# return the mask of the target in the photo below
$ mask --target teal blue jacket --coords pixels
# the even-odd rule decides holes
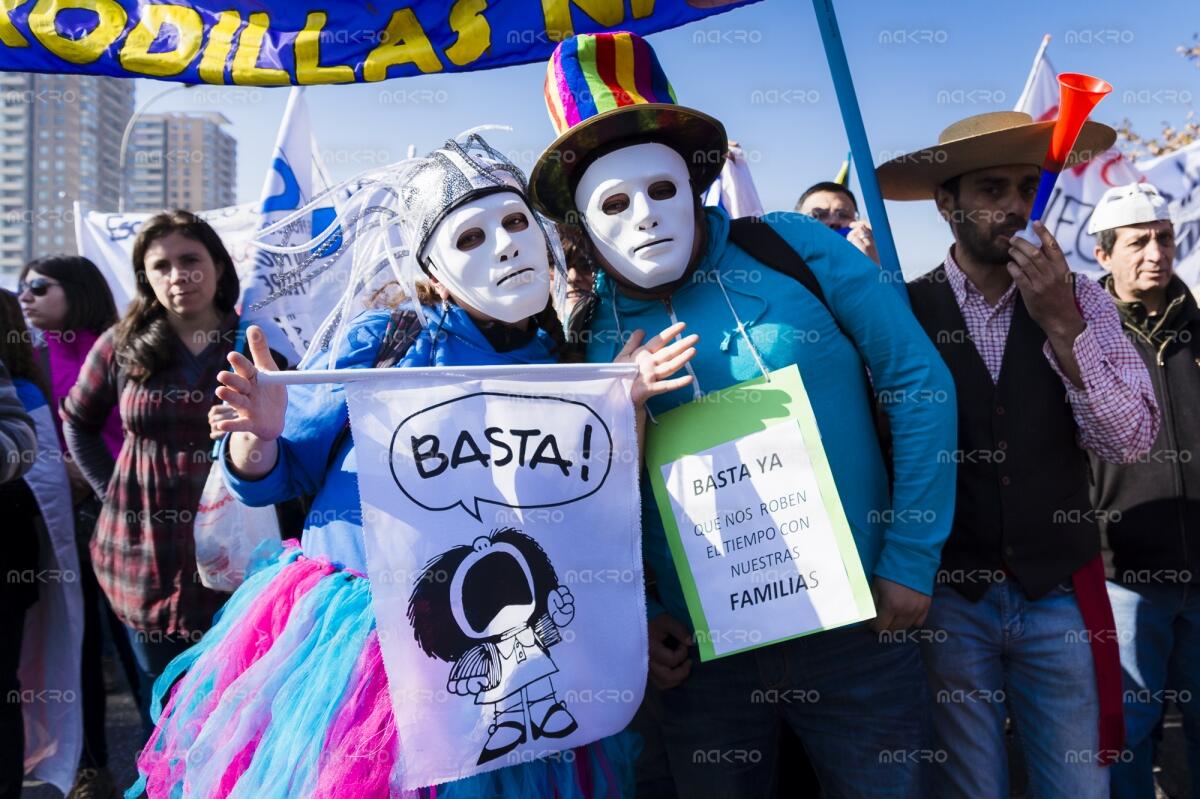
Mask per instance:
[[[599,298],[588,341],[588,361],[611,362],[626,337],[638,328],[652,336],[677,319],[701,337],[691,364],[701,391],[712,392],[761,375],[716,280],[718,276],[757,351],[771,371],[796,363],[812,404],[830,465],[867,576],[881,577],[931,595],[942,546],[951,528],[955,494],[956,400],[952,378],[936,350],[886,273],[836,233],[806,216],[788,213],[770,215],[770,223],[804,259],[815,275],[837,322],[815,296],[792,278],[757,261],[729,240],[729,217],[720,209],[708,208],[705,253],[691,280],[672,294],[669,301],[631,299],[603,276],[598,282]],[[665,610],[686,623],[687,609],[647,479],[642,482],[643,543],[648,567],[656,577],[662,604],[648,603],[651,617]],[[889,497],[888,476],[878,442],[864,362],[890,420],[893,437],[894,503]],[[689,386],[651,400],[647,406],[653,415],[694,400]]]

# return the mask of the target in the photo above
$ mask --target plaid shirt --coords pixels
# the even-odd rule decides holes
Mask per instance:
[[[186,634],[206,631],[227,596],[203,587],[198,576],[192,524],[211,465],[208,412],[215,401],[216,378],[233,344],[238,318],[232,313],[223,322],[220,338],[198,355],[202,368],[199,380],[191,383],[181,365],[190,354],[179,352],[173,364],[140,383],[118,375],[112,328],[97,340],[61,408],[62,419],[80,431],[99,435],[113,407],[118,405],[125,435],[90,547],[97,578],[118,617],[129,626],[141,631]],[[175,338],[172,345],[183,349],[183,342]]]
[[[1080,446],[1107,462],[1119,463],[1132,461],[1148,452],[1159,430],[1159,413],[1151,381],[1141,357],[1123,333],[1120,318],[1109,294],[1097,283],[1080,274],[1074,274],[1075,298],[1086,326],[1072,346],[1084,387],[1078,389],[1061,369],[1048,341],[1043,348],[1045,357],[1064,384],[1079,432]],[[992,307],[954,260],[952,247],[944,263],[947,277],[966,324],[967,331],[994,381],[998,380],[1018,290],[1014,282]]]

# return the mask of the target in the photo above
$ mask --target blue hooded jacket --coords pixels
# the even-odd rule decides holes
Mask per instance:
[[[311,555],[324,557],[365,574],[366,562],[353,439],[348,436],[330,462],[330,448],[349,420],[344,387],[340,384],[289,385],[285,428],[279,440],[279,456],[272,470],[257,480],[242,479],[232,473],[226,456],[228,436],[220,441],[219,457],[231,493],[246,505],[263,506],[303,495],[315,495],[304,529],[304,550]],[[451,305],[446,309],[426,306],[427,327],[395,367],[539,364],[556,362],[554,342],[540,329],[528,343],[511,351],[497,352],[461,306]],[[343,340],[338,343],[335,368],[371,368],[383,340],[391,313],[385,309],[364,312],[351,323]]]
[[[822,287],[829,309],[792,277],[759,262],[729,240],[730,219],[722,209],[708,207],[704,257],[691,278],[665,301],[632,299],[606,278],[599,281],[600,300],[589,332],[588,361],[611,361],[627,336],[638,328],[652,336],[678,319],[701,337],[691,364],[700,391],[710,393],[761,375],[755,357],[739,331],[730,302],[768,370],[796,364],[810,399],[837,487],[868,579],[878,576],[930,595],[943,544],[951,528],[955,492],[956,400],[952,378],[935,348],[883,270],[830,229],[807,216],[792,213],[770,214],[769,223],[804,259]],[[689,617],[661,522],[647,481],[643,481],[643,546],[648,565],[657,578],[662,605],[648,601],[650,616],[666,611],[686,623]],[[889,418],[893,437],[894,497],[889,496],[888,475],[879,449],[865,365]],[[652,415],[694,400],[692,386],[649,400]]]

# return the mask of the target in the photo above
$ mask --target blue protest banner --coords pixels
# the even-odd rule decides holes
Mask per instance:
[[[153,78],[190,83],[266,86],[370,82],[422,74],[478,70],[546,60],[559,40],[576,33],[623,30],[646,34],[679,26],[759,0],[417,0],[376,5],[352,3],[310,4],[296,0],[148,2],[144,0],[11,0],[0,5],[0,70],[108,75],[125,78]]]

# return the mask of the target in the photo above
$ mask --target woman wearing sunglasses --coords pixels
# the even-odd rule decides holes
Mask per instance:
[[[151,686],[166,664],[202,636],[226,596],[203,587],[197,573],[192,523],[210,466],[209,411],[225,357],[235,347],[239,282],[230,256],[214,229],[189,211],[157,214],[144,223],[132,249],[137,293],[122,319],[96,342],[61,409],[68,447],[86,478],[104,502],[90,549],[98,580],[123,625],[137,663],[140,713],[146,735],[151,729],[148,700]],[[104,441],[103,431],[114,408],[119,409],[124,432],[123,444],[115,458]]]
[[[88,353],[100,335],[118,320],[113,296],[99,268],[85,257],[69,255],[55,255],[31,261],[20,271],[18,297],[26,321],[42,333],[36,352],[43,370],[48,376],[49,402],[62,454],[69,454],[62,436],[62,424],[56,410],[75,384]],[[100,501],[75,463],[67,457],[66,468],[70,482],[83,600],[83,628],[81,700],[83,711],[83,750],[71,797],[107,798],[116,792],[113,777],[109,771],[106,737],[106,697],[102,661],[104,626],[106,622],[132,688],[136,688],[136,676],[127,640],[97,582],[88,549],[100,509]],[[99,433],[114,461],[123,443],[120,415],[114,406]]]
[[[57,408],[72,387],[88,353],[100,335],[117,321],[117,313],[112,293],[98,267],[86,257],[67,255],[55,255],[31,261],[23,268],[19,277],[18,297],[26,322],[42,332],[41,358],[49,370],[52,408]],[[114,409],[103,429],[103,438],[115,458],[123,439],[118,412]],[[86,481],[73,463],[68,466],[72,481],[72,494],[76,502],[92,493]],[[61,422],[56,415],[56,423],[61,441]]]

